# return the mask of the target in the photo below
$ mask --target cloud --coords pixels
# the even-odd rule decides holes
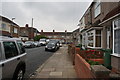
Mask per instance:
[[[93,0],[0,0],[3,2],[91,2]],[[114,0],[110,0],[112,1]]]
[[[3,2],[2,5],[2,15],[7,16],[9,18],[15,17],[17,19],[13,20],[21,26],[24,26],[27,22],[30,26],[31,25],[31,21],[33,17],[34,19],[34,27],[38,29],[40,31],[42,28],[45,31],[52,31],[54,29],[57,31],[65,31],[63,30],[73,31],[77,26],[78,22],[80,18],[83,14],[87,8],[90,3],[88,2]]]

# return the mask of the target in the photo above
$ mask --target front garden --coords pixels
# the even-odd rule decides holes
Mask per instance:
[[[73,62],[73,65],[75,65],[75,69],[77,73],[79,78],[95,78],[96,77],[94,73],[93,75],[94,69],[90,69],[92,68],[90,67],[95,65],[99,67],[99,64],[101,68],[105,69],[105,72],[107,70],[109,74],[109,70],[103,66],[104,64],[104,51],[99,49],[94,49],[86,48],[81,45],[76,46],[72,44],[71,44],[69,45],[68,46],[68,52]],[[107,74],[106,77],[108,76]],[[104,77],[104,74],[103,75]]]

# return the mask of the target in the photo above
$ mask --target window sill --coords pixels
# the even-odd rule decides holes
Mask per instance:
[[[110,55],[112,56],[119,57],[120,59],[120,54],[116,54],[114,53]]]
[[[88,48],[97,49],[102,49],[102,47],[95,47],[87,46]]]

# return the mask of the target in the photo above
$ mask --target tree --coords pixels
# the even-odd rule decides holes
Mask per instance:
[[[34,41],[38,41],[43,38],[48,39],[46,36],[42,35],[37,35],[34,37]]]

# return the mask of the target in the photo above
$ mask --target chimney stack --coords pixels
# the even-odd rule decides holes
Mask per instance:
[[[28,23],[27,25],[26,23],[25,27],[29,27]]]
[[[43,32],[43,30],[40,31]]]
[[[55,32],[55,30],[52,31]]]
[[[67,30],[64,31],[67,32]]]

